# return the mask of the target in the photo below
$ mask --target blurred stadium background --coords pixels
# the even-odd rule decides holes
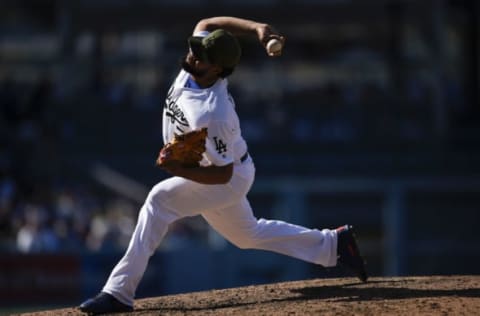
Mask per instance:
[[[283,219],[311,227],[325,228],[350,223],[355,225],[372,275],[473,274],[480,273],[480,166],[479,3],[475,0],[294,0],[114,0],[0,0],[0,272],[0,310],[77,303],[98,291],[126,247],[140,206],[150,187],[167,176],[153,166],[161,142],[161,113],[167,88],[179,69],[177,60],[186,52],[186,40],[198,19],[218,15],[232,15],[272,23],[288,37],[283,58],[270,60],[257,42],[242,37],[244,52],[242,63],[230,80],[244,132],[257,167],[257,180],[249,197],[258,217]],[[277,281],[344,275],[340,271],[324,269],[271,253],[237,250],[212,231],[200,218],[189,218],[176,223],[153,258],[137,294],[141,297]]]

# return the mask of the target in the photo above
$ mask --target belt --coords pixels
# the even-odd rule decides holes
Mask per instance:
[[[240,163],[241,163],[245,162],[248,158],[249,157],[249,153],[247,151],[240,159]]]

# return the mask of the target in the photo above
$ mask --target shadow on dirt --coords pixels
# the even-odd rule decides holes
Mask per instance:
[[[388,300],[415,298],[448,297],[454,296],[457,297],[480,297],[480,288],[464,289],[455,290],[447,289],[443,290],[439,289],[413,289],[405,287],[386,287],[378,286],[361,288],[349,286],[337,286],[309,287],[291,290],[291,292],[301,294],[303,299],[308,300],[315,299],[321,300],[334,299],[338,302]]]
[[[443,290],[439,289],[413,289],[407,287],[408,282],[402,281],[406,285],[398,284],[391,286],[387,286],[397,282],[391,280],[387,282],[379,281],[373,281],[366,284],[362,283],[358,283],[330,286],[317,286],[294,289],[285,292],[284,297],[278,298],[272,298],[267,295],[263,297],[257,297],[257,299],[248,301],[239,297],[235,299],[229,298],[222,300],[206,301],[190,304],[183,302],[176,302],[175,306],[164,306],[160,308],[152,306],[144,306],[136,311],[156,311],[170,312],[180,311],[187,312],[212,310],[213,311],[225,308],[236,308],[256,305],[269,304],[283,302],[297,302],[313,300],[333,300],[337,302],[371,301],[384,300],[393,300],[411,298],[456,297],[480,297],[480,288],[462,289],[457,290],[447,289]]]

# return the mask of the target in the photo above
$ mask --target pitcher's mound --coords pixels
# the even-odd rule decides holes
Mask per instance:
[[[320,279],[253,286],[166,296],[154,298],[140,299],[135,302],[135,312],[123,315],[410,315],[480,315],[480,276],[426,276],[418,277],[372,278],[367,283],[360,283],[354,278],[328,279]],[[68,308],[27,314],[23,315],[84,315],[75,308]]]

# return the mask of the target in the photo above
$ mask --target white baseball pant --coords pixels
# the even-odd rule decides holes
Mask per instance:
[[[135,291],[145,271],[150,257],[159,245],[166,233],[169,224],[180,218],[189,216],[202,215],[209,224],[219,233],[232,243],[242,249],[255,249],[268,250],[327,267],[336,265],[336,256],[337,238],[336,231],[327,229],[322,230],[310,229],[277,220],[255,219],[246,195],[253,183],[255,168],[250,158],[242,164],[236,164],[232,178],[226,185],[204,185],[178,177],[174,177],[164,180],[153,187],[140,211],[137,224],[125,254],[113,270],[102,291],[111,294],[123,303],[133,306]]]

